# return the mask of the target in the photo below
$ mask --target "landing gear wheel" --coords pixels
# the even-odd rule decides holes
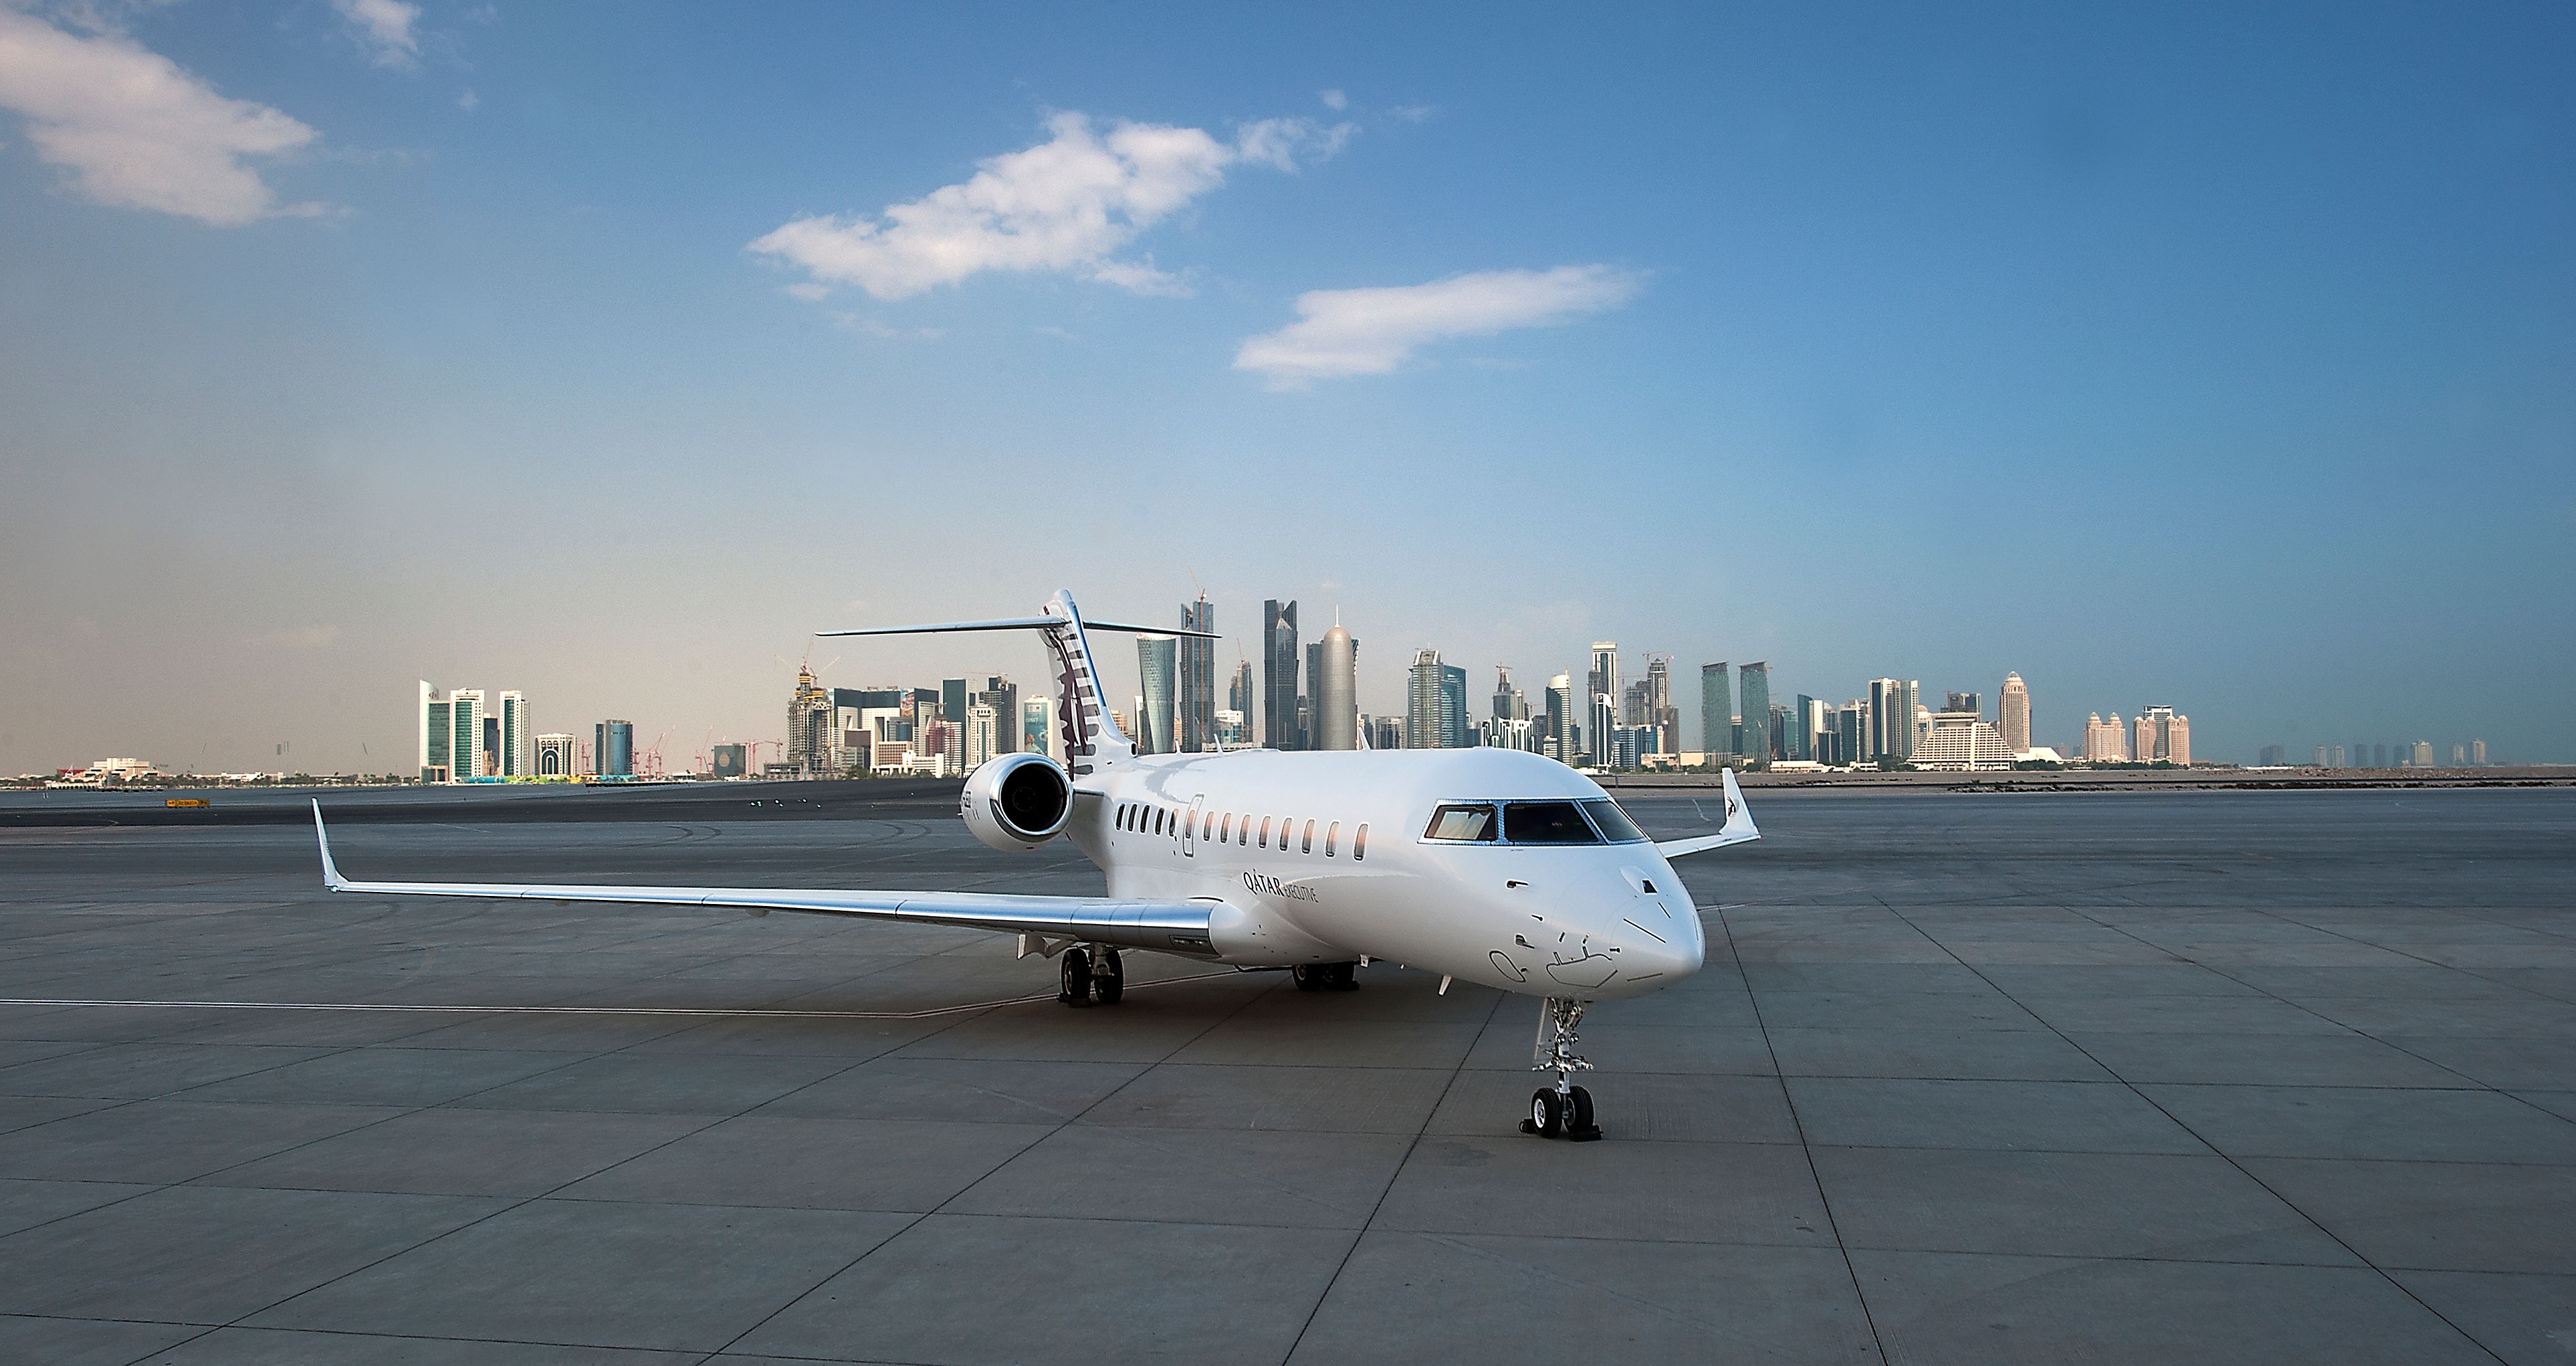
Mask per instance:
[[[1586,1087],[1573,1086],[1564,1109],[1564,1136],[1572,1142],[1597,1141],[1602,1135],[1594,1120],[1593,1102]]]
[[[1098,960],[1093,966],[1089,983],[1094,1001],[1104,1006],[1117,1004],[1123,996],[1123,964],[1120,954],[1113,948],[1105,948],[1099,951]]]
[[[1292,979],[1297,990],[1310,992],[1324,989],[1324,965],[1298,964],[1291,967]]]
[[[1526,1134],[1533,1134],[1546,1138],[1563,1137],[1564,1106],[1555,1091],[1543,1088],[1534,1092],[1531,1098],[1528,1117],[1521,1122],[1521,1131]]]
[[[1352,962],[1344,962],[1326,966],[1327,977],[1326,984],[1327,989],[1342,991],[1356,990],[1358,986],[1356,979],[1357,964]]]
[[[1065,950],[1060,961],[1060,986],[1059,1001],[1067,1006],[1088,1007],[1094,979],[1089,956],[1082,948],[1074,947]]]

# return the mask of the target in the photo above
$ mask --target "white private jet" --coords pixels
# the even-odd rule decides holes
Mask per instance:
[[[1060,958],[1060,999],[1069,1005],[1115,1004],[1123,992],[1122,949],[1148,950],[1245,968],[1289,968],[1300,990],[1350,989],[1358,964],[1381,959],[1467,981],[1544,1000],[1532,1068],[1556,1076],[1533,1095],[1524,1132],[1581,1140],[1599,1137],[1590,1094],[1570,1077],[1591,1065],[1576,1053],[1577,1026],[1591,1002],[1649,994],[1699,970],[1705,947],[1695,904],[1667,860],[1760,837],[1731,774],[1725,777],[1726,822],[1714,834],[1651,842],[1596,783],[1553,759],[1509,749],[1139,754],[1106,710],[1086,631],[1199,636],[1205,633],[1084,621],[1069,594],[1059,591],[1037,617],[826,633],[841,636],[1035,629],[1056,663],[1062,763],[1038,753],[1009,753],[977,767],[963,786],[960,816],[979,842],[1007,852],[1067,838],[1107,875],[1107,897],[1016,896],[979,893],[352,881],[337,871],[315,803],[324,884],[333,892],[686,905],[813,912],[1018,933],[1021,950]]]

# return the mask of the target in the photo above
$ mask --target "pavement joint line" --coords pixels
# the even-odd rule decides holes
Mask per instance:
[[[2226,1151],[2150,1095],[2137,1084],[2132,1083],[2065,1032],[2053,1025],[2047,1027],[2062,1041],[2129,1088],[2142,1101],[2151,1106],[2239,1173],[2349,1254],[2362,1266],[2378,1274],[2382,1280],[2453,1331],[2463,1340],[2503,1366],[2504,1358],[2491,1347],[2433,1306],[2384,1267],[2370,1259],[2308,1211],[2287,1197],[2244,1165],[2243,1161]],[[2005,998],[2027,1011],[2020,1001],[1974,964],[1969,963],[1928,931],[1917,925],[1901,911],[1882,901],[1890,913],[1911,927],[1927,941],[1939,948],[1961,966],[1974,973]],[[2074,908],[2067,907],[2066,912],[2089,921],[2093,918]],[[2110,927],[2144,944],[2145,939],[2119,927]],[[2253,909],[2256,914],[2269,914],[2258,907]]]
[[[821,1011],[741,1008],[526,1006],[303,1002],[0,998],[0,1007],[247,1010],[495,1015],[545,1015],[703,1018],[894,1020],[923,1019],[1057,999],[1051,992],[901,1012]],[[1231,969],[1223,972],[1129,982],[1129,990],[1242,975]]]
[[[489,1222],[494,1219],[553,1197],[582,1181],[636,1161],[715,1128],[723,1124],[750,1114],[777,1100],[846,1074],[885,1054],[881,1051],[852,1061],[845,1066],[792,1088],[778,1096],[765,1097],[730,1115],[719,1115],[708,1117],[707,1122],[675,1135],[663,1142],[609,1164],[593,1172],[585,1172],[566,1181],[553,1188],[506,1204],[483,1215],[452,1228],[435,1234],[359,1266],[350,1268],[319,1283],[294,1292],[233,1319],[226,1326],[244,1325],[246,1320],[343,1281],[400,1257]],[[545,1075],[588,1062],[626,1052],[653,1040],[637,1040],[618,1047],[607,1049],[565,1062],[560,1066],[534,1075]],[[419,1107],[406,1113],[418,1113],[427,1110],[454,1106],[456,1102],[513,1084],[515,1082],[501,1082],[436,1105]],[[807,1291],[801,1292],[761,1319],[761,1323],[811,1292],[810,1286]],[[292,1152],[325,1140],[317,1138],[310,1143],[295,1145],[271,1156],[278,1156],[285,1152]],[[381,1124],[403,1116],[395,1115],[375,1122]],[[347,1131],[354,1133],[360,1129],[376,1127],[372,1123]],[[720,1353],[732,1344],[729,1342],[715,1350]],[[227,1166],[207,1175],[213,1175],[232,1168]],[[366,1046],[362,1045],[345,1051],[361,1051]],[[776,1012],[743,1012],[754,1015]],[[962,1013],[955,1011],[944,1011],[939,1014]],[[249,1165],[245,1162],[231,1166]],[[520,1078],[516,1081],[524,1081],[528,1078]],[[581,1013],[592,1013],[586,1009]],[[882,1241],[875,1246],[883,1246]]]
[[[1282,1365],[1291,1360],[1356,1253],[1358,1245],[1373,1230],[1388,1195],[1412,1161],[1428,1131],[1461,1075],[1486,1031],[1490,1030],[1504,1003],[1512,998],[1510,993],[1499,993],[1487,1016],[1429,1109],[1372,1205],[1371,1211],[1351,1240],[1281,1359]]]
[[[1795,1100],[1780,1069],[1779,1058],[1757,995],[1748,980],[1741,982],[1772,1061],[1773,1075],[1797,1136],[1797,1144],[1825,1216],[1828,1230],[1845,1265],[1846,1274],[1881,1363],[1891,1359],[1851,1254],[1851,1246],[1842,1235]],[[1725,934],[1730,958],[1735,957],[1735,942],[1731,926],[1722,910],[1717,912],[1721,932]]]
[[[929,1219],[945,1211],[948,1207],[1025,1154],[1062,1131],[1169,1060],[1172,1056],[1238,1016],[1276,988],[1275,982],[1264,990],[1250,993],[1232,1010],[1211,1021],[1202,1029],[1177,1042],[1161,1057],[1139,1069],[1135,1075],[1072,1116],[1068,1116],[1049,1128],[1048,1133],[1004,1157],[984,1173],[954,1191],[936,1206],[913,1217],[909,1222],[756,1320],[715,1349],[708,1359],[721,1356],[770,1322],[880,1251],[896,1242]],[[1245,975],[1230,970],[1222,973],[1202,974],[1204,978]],[[913,1040],[893,1051],[922,1040]],[[1165,980],[1201,980],[1193,978]],[[925,1037],[935,1037],[942,1030]],[[1051,1001],[1055,997],[1040,997]]]

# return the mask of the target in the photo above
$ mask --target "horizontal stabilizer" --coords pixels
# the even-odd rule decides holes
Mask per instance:
[[[941,623],[909,626],[826,631],[815,633],[821,637],[847,637],[1057,628],[1068,624],[1063,618],[1035,616],[970,622]],[[1220,640],[1216,633],[1173,627],[1135,625],[1097,621],[1084,618],[1079,625],[1087,630]]]

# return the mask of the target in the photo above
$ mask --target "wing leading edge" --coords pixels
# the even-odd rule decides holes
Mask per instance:
[[[1727,816],[1724,825],[1715,834],[1655,842],[1655,849],[1667,859],[1757,840],[1760,836],[1731,769],[1722,771]]]
[[[596,885],[360,881],[347,878],[337,870],[317,800],[313,805],[324,883],[328,890],[341,893],[698,906],[766,912],[772,910],[857,917],[1035,935],[1210,958],[1209,925],[1215,903],[941,892]]]

